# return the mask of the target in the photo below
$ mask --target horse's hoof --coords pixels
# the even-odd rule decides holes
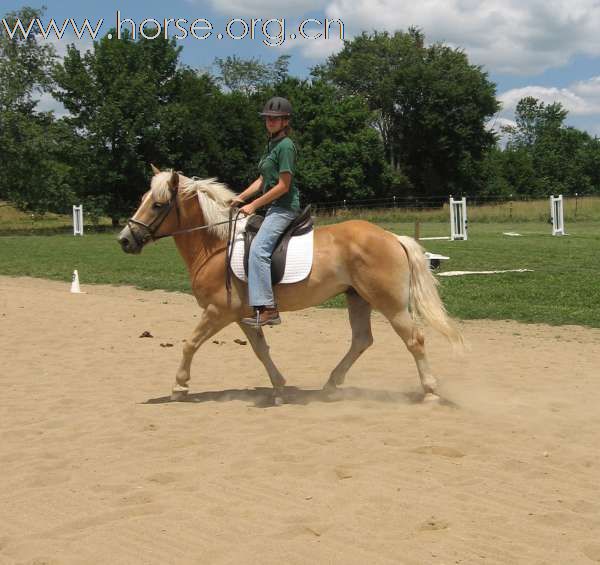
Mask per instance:
[[[273,399],[273,405],[276,406],[281,406],[284,404],[284,400],[282,396],[274,396]]]
[[[330,381],[329,381],[322,387],[322,391],[327,394],[331,394],[337,391],[338,390],[337,386],[334,382]]]
[[[186,400],[188,393],[189,389],[188,388],[177,385],[175,386],[174,386],[172,390],[171,397],[170,397],[172,401],[182,401]]]
[[[427,392],[429,393],[426,393],[423,399],[424,404],[425,403],[432,404],[439,403],[441,399],[440,398],[437,394],[431,392]]]

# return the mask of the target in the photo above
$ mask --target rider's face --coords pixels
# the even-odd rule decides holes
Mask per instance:
[[[278,116],[265,116],[265,123],[267,131],[271,134],[275,133],[279,131],[285,127],[288,123],[289,119],[284,117]]]

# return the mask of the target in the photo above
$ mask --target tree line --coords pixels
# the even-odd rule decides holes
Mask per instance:
[[[64,212],[80,201],[92,216],[108,215],[115,224],[135,207],[150,181],[149,162],[183,171],[187,176],[215,176],[239,192],[257,175],[257,163],[266,143],[266,132],[258,114],[267,98],[276,94],[291,99],[294,109],[292,136],[299,148],[297,180],[305,203],[374,198],[439,196],[441,201],[448,194],[544,196],[551,193],[600,193],[600,140],[564,124],[568,113],[559,103],[547,105],[533,98],[522,99],[516,110],[516,125],[505,129],[505,147],[487,125],[500,108],[495,85],[481,67],[470,64],[465,52],[438,43],[427,46],[422,31],[412,28],[404,32],[364,33],[345,43],[343,49],[312,69],[309,79],[290,76],[288,54],[270,64],[234,56],[215,60],[215,72],[202,72],[180,63],[181,47],[172,39],[133,39],[125,33],[121,40],[101,38],[85,53],[70,45],[61,61],[50,45],[0,32],[0,197],[26,210]],[[63,104],[68,113],[61,117],[37,110],[39,97],[51,95]],[[25,8],[4,16],[9,23],[43,16],[41,10]]]

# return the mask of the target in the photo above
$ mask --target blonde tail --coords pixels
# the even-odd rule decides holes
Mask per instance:
[[[410,269],[410,310],[426,323],[441,333],[454,345],[463,346],[464,342],[463,335],[455,323],[448,315],[437,290],[439,283],[432,273],[422,247],[417,241],[410,237],[396,235],[396,237],[407,253]]]

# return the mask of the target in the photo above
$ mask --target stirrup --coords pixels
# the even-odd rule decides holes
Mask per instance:
[[[260,308],[256,308],[256,313],[254,317],[242,318],[241,323],[252,326],[256,328],[261,327],[267,325],[277,325],[281,324],[281,319],[278,312],[276,308],[274,308],[276,315],[269,317],[268,318],[268,314],[264,315],[269,311],[263,307],[262,310]]]

